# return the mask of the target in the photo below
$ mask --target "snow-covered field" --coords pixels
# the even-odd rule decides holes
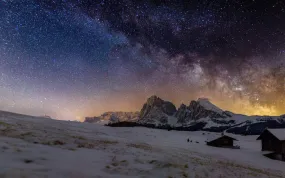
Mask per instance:
[[[3,113],[0,117],[0,178],[6,177],[8,178],[19,177],[23,178],[44,177],[49,177],[53,178],[62,177],[74,178],[95,177],[109,178],[120,177],[141,177],[170,178],[187,177],[191,178],[206,177],[212,178],[219,177],[285,177],[285,162],[277,161],[266,158],[261,154],[259,141],[256,141],[257,136],[242,136],[232,135],[239,140],[235,143],[241,146],[241,150],[210,147],[205,144],[206,138],[212,136],[216,133],[202,132],[188,132],[159,130],[135,127],[136,128],[112,128],[94,124],[62,121],[40,118],[18,117],[6,116]],[[193,142],[187,142],[188,137]]]

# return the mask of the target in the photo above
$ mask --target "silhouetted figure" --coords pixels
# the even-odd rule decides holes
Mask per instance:
[[[189,142],[190,141],[188,137],[187,142]]]

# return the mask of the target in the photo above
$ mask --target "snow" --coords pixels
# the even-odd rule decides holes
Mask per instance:
[[[209,99],[205,98],[199,98],[197,101],[198,103],[206,109],[209,110],[222,114],[223,112],[223,110],[219,108],[210,102]]]
[[[262,151],[263,156],[264,155],[274,153],[274,151]]]
[[[270,132],[281,141],[284,141],[285,139],[285,129],[266,129]]]
[[[209,128],[216,127],[227,126],[236,125],[234,124],[225,124],[217,123],[213,121],[211,120],[213,119],[207,118],[203,118],[198,121],[203,121],[207,124],[204,126],[204,129]],[[221,120],[225,121],[227,119],[222,119]],[[220,119],[216,119],[216,120],[220,120]]]
[[[168,124],[172,126],[176,126],[177,124],[177,118],[173,116],[168,116]]]
[[[249,125],[250,122],[252,124],[257,123],[266,122],[266,120],[275,120],[277,121],[279,117],[273,117],[269,118],[264,116],[248,116],[236,114],[235,113],[232,117],[226,118],[215,118],[214,120],[226,122],[233,121],[235,122],[230,123],[226,123],[226,124],[214,122],[211,118],[203,118],[199,120],[207,123],[204,128],[218,127],[225,126],[235,126],[235,125],[239,127],[246,126],[244,125]]]
[[[128,128],[120,128],[108,127],[97,124],[83,123],[67,121],[60,121],[49,119],[30,117],[8,116],[0,115],[0,177],[51,177],[58,178],[71,177],[90,178],[88,177],[106,178],[147,177],[151,178],[164,177],[241,177],[285,177],[285,162],[272,160],[262,155],[260,145],[260,141],[256,141],[257,136],[243,136],[226,134],[238,139],[234,142],[242,148],[240,149],[231,149],[211,147],[206,145],[207,137],[214,136],[220,136],[220,133],[175,131],[170,131],[140,127]],[[192,142],[187,142],[188,137]]]

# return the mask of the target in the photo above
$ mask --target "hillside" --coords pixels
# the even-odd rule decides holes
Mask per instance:
[[[38,119],[36,118],[41,119],[53,119],[49,116],[33,116],[22,114],[5,111],[1,111],[0,109],[0,118],[11,119],[16,118],[29,119],[34,118]]]
[[[196,177],[210,177],[214,178],[227,177],[237,178],[242,177],[252,178],[257,177],[263,178],[270,177],[285,177],[284,169],[285,163],[283,162],[272,160],[262,155],[260,146],[260,142],[256,140],[256,136],[233,136],[239,140],[235,144],[239,145],[241,149],[232,149],[209,147],[205,143],[208,137],[217,136],[218,134],[210,132],[186,132],[168,131],[145,128],[117,128],[105,127],[99,124],[94,124],[48,119],[42,119],[26,116],[28,117],[0,117],[0,156],[3,161],[0,161],[0,177],[18,178],[19,177],[50,177],[63,178],[72,177],[89,178],[93,177],[102,178],[150,177],[148,178],[167,177],[181,177],[185,178]],[[192,142],[185,141],[189,138]]]

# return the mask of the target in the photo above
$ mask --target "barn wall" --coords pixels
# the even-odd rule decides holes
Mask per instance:
[[[283,149],[282,146],[283,148],[282,144],[283,146],[282,142],[281,142],[277,139],[269,132],[267,132],[269,131],[265,132],[261,135],[262,151],[273,151],[279,153],[281,153]]]
[[[218,139],[220,143],[221,144],[227,146],[233,146],[233,140],[232,139],[224,138],[220,138],[222,139]]]
[[[285,154],[285,141],[283,141],[282,144],[282,153]]]
[[[262,141],[262,151],[271,151],[278,152],[278,153],[282,152],[282,145],[280,141],[273,140],[269,139],[268,140],[264,139]]]
[[[232,147],[233,145],[233,140],[228,138],[220,138],[218,139],[213,141],[206,144],[213,146],[217,146],[220,147],[218,146],[222,147],[223,146],[228,147]]]

